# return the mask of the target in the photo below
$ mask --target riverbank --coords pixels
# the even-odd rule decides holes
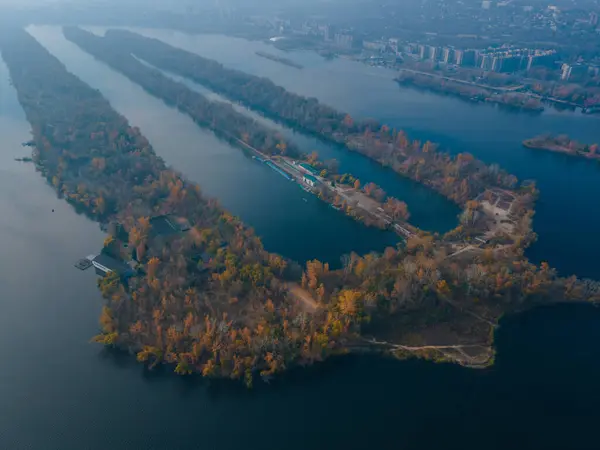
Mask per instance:
[[[448,77],[444,77],[429,73],[402,69],[396,80],[401,86],[409,86],[434,92],[445,95],[451,95],[466,101],[478,103],[489,103],[494,104],[517,111],[521,111],[533,113],[540,113],[545,110],[541,102],[524,93],[515,92],[515,89],[505,88],[504,89],[498,88],[494,89],[477,84],[460,80],[454,80]]]
[[[527,148],[545,150],[593,160],[600,161],[600,153],[597,153],[598,149],[598,144],[583,144],[576,141],[572,140],[567,136],[553,136],[547,135],[545,136],[540,136],[523,141],[523,146]]]

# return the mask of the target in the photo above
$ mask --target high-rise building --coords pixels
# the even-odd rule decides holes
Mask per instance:
[[[563,64],[561,68],[561,80],[566,81],[572,80],[576,81],[580,81],[586,77],[589,73],[589,66],[582,64],[568,65],[570,64]]]
[[[500,70],[502,63],[503,58],[501,57],[495,56],[491,56],[491,65],[490,70],[493,71],[500,71]]]
[[[339,46],[340,47],[347,48],[351,48],[353,43],[353,36],[351,35],[339,33],[335,35],[334,40],[335,44]]]
[[[551,50],[549,51],[536,50],[535,53],[529,55],[527,62],[527,70],[529,70],[533,67],[538,66],[544,66],[550,68],[554,67],[557,57],[556,51]]]
[[[442,49],[441,57],[441,61],[446,64],[450,63],[452,59],[454,52],[455,51],[451,48],[446,47]]]
[[[437,47],[433,46],[427,46],[427,59],[434,61],[436,61],[437,57],[438,51]]]
[[[482,0],[482,9],[487,10],[489,10],[491,7],[492,2],[488,0],[484,0],[483,2]]]
[[[561,80],[566,81],[568,81],[571,75],[571,71],[572,69],[570,65],[565,63],[565,64],[562,65],[561,70]]]
[[[494,61],[496,58],[491,54],[485,54],[481,56],[480,68],[484,70],[493,70]]]
[[[594,12],[591,12],[590,15],[590,19],[589,21],[591,26],[595,27],[597,26],[599,21],[599,17],[598,13]]]
[[[510,55],[505,57],[501,58],[501,62],[499,66],[496,70],[500,72],[511,73],[515,72],[520,70],[521,64],[523,57],[519,55],[510,56]]]
[[[454,63],[459,66],[463,64],[464,52],[461,50],[455,50],[454,53]]]
[[[425,45],[420,44],[418,47],[418,53],[421,60],[424,60],[425,58],[426,53],[426,49]]]

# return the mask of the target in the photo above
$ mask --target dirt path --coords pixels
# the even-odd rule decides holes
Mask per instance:
[[[487,344],[440,345],[408,346],[381,341],[374,339],[366,339],[365,337],[364,341],[374,345],[378,345],[390,348],[390,349],[399,350],[416,353],[421,351],[434,350],[439,352],[448,358],[463,366],[478,368],[487,366],[493,358],[493,349]],[[466,350],[480,350],[474,355],[468,354]]]
[[[447,256],[446,259],[448,259],[458,255],[475,249],[476,247],[472,245],[467,245],[467,246]]]
[[[296,283],[287,283],[287,287],[290,294],[304,306],[307,312],[315,313],[319,306],[317,302],[308,291],[304,289]]]

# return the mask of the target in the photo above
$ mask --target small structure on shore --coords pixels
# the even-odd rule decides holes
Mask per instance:
[[[111,272],[115,272],[119,275],[123,277],[130,277],[134,275],[134,272],[129,265],[110,256],[105,253],[101,253],[92,260],[92,263],[96,270],[99,275],[103,276]]]
[[[188,221],[184,218],[171,215],[162,215],[158,216],[155,216],[150,219],[151,232],[154,237],[163,236],[170,236],[177,235],[183,232],[188,231],[191,227]]]
[[[302,179],[305,184],[311,187],[316,187],[318,181],[314,176],[306,174],[307,175],[304,175]]]
[[[297,164],[297,165],[300,170],[306,173],[313,175],[318,175],[319,171],[309,164],[304,162],[301,162]]]

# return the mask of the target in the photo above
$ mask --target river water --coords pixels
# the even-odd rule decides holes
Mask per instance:
[[[0,448],[14,450],[194,449],[283,448],[290,449],[441,448],[548,448],[565,449],[598,448],[595,430],[598,420],[600,361],[600,311],[590,306],[563,306],[540,309],[504,320],[497,335],[498,353],[495,367],[480,371],[418,361],[401,362],[375,358],[343,358],[306,370],[297,370],[267,386],[248,391],[236,384],[207,382],[193,378],[176,378],[165,371],[147,372],[131,356],[106,352],[88,340],[97,330],[97,320],[102,303],[92,271],[78,272],[72,265],[80,257],[96,251],[104,238],[97,225],[78,214],[54,192],[30,164],[13,161],[29,152],[19,144],[29,138],[29,127],[10,84],[5,66],[0,61],[0,199],[1,281],[0,353],[3,357],[0,375]],[[91,85],[100,89],[121,112],[129,102],[141,102],[128,106],[133,124],[138,124],[168,162],[190,164],[204,152],[215,148],[213,160],[229,148],[199,138],[185,131],[185,119],[140,95],[126,96],[134,87],[86,59],[76,60],[39,29],[33,33],[78,75],[98,71]],[[162,153],[170,147],[150,132],[163,122],[171,126],[177,148],[186,148],[185,142],[198,141],[197,148]],[[190,166],[188,170],[199,177],[202,167]],[[256,173],[260,177],[269,177],[270,171]]]
[[[600,269],[596,261],[600,248],[600,241],[597,237],[600,226],[600,209],[595,206],[600,195],[600,165],[572,157],[522,148],[523,139],[548,132],[564,133],[584,142],[600,142],[600,115],[592,116],[549,108],[540,116],[506,111],[493,106],[472,104],[453,98],[400,87],[393,80],[396,72],[386,69],[371,67],[341,58],[331,61],[307,51],[284,53],[264,43],[219,35],[190,35],[169,30],[131,29],[137,32],[219,61],[229,67],[268,78],[289,90],[308,96],[313,96],[356,117],[372,117],[408,132],[410,137],[437,142],[450,153],[469,152],[489,163],[496,163],[521,179],[535,179],[542,193],[536,208],[534,228],[540,238],[527,253],[536,262],[547,261],[563,274],[600,278]],[[436,229],[419,209],[430,202],[411,201],[411,194],[405,192],[405,198],[398,191],[398,198],[404,199],[426,229]],[[263,51],[287,57],[303,65],[301,70],[259,57],[255,51]],[[448,221],[445,211],[436,204],[430,211],[439,211],[438,221]],[[363,157],[361,162],[355,164],[369,165]]]
[[[375,250],[380,251],[399,242],[399,238],[392,232],[369,228],[338,212],[266,166],[255,161],[241,151],[216,138],[211,132],[201,129],[188,117],[146,93],[140,87],[98,61],[65,39],[59,27],[33,27],[30,32],[65,64],[67,69],[92,86],[100,90],[116,110],[128,118],[152,143],[158,155],[193,181],[198,182],[206,194],[219,199],[223,206],[256,230],[268,250],[285,255],[301,263],[314,258],[329,262],[333,267],[339,266],[342,255],[355,251],[362,254]]]
[[[273,121],[239,104],[234,103],[203,86],[183,77],[161,70],[166,76],[186,85],[190,88],[201,93],[211,100],[230,103],[238,111],[260,122],[268,127],[276,129],[305,152],[316,151],[322,160],[336,159],[339,163],[339,173],[350,173],[360,179],[363,185],[369,182],[375,182],[382,187],[387,194],[406,201],[409,207],[411,223],[427,231],[443,233],[455,227],[458,222],[457,217],[461,210],[454,203],[426,187],[406,178],[400,177],[393,171],[359,154],[347,151],[338,145],[331,144],[309,135],[300,133]]]

